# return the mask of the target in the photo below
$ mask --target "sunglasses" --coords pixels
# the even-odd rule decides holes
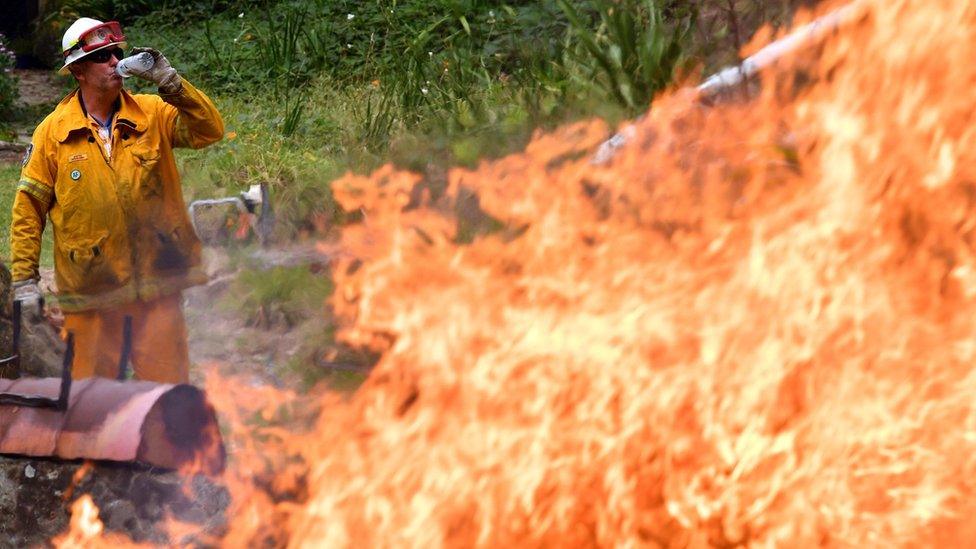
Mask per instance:
[[[80,60],[83,61],[88,61],[99,64],[108,62],[110,58],[114,56],[116,60],[120,60],[124,57],[124,53],[121,48],[115,47],[117,48],[106,48],[87,55]]]

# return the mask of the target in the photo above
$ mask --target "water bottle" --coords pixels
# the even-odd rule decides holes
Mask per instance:
[[[115,69],[117,74],[123,78],[127,78],[133,75],[133,71],[147,71],[153,67],[154,63],[154,59],[151,53],[147,52],[141,52],[141,53],[127,57],[118,61]]]

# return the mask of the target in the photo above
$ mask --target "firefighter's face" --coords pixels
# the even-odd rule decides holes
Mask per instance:
[[[92,88],[106,93],[117,92],[122,89],[122,78],[116,74],[115,69],[119,60],[123,56],[121,48],[115,47],[96,51],[70,65],[72,73],[81,85]]]

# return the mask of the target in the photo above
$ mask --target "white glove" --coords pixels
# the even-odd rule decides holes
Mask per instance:
[[[42,295],[37,284],[37,281],[33,279],[18,281],[12,283],[14,301],[20,302],[22,314],[29,312],[33,314],[42,315],[41,304]]]
[[[137,47],[132,50],[130,55],[136,55],[140,53],[146,52],[152,55],[154,63],[152,67],[146,70],[132,69],[131,73],[135,76],[154,82],[162,93],[171,94],[178,93],[182,88],[182,81],[177,72],[162,53],[153,48]]]

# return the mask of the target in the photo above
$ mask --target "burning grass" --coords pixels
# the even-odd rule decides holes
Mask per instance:
[[[228,538],[304,546],[705,545],[959,545],[976,534],[972,518],[976,431],[973,319],[976,314],[976,149],[972,84],[976,79],[976,5],[951,0],[863,2],[867,14],[828,42],[815,65],[803,66],[806,84],[798,92],[793,77],[767,83],[757,100],[705,109],[683,92],[663,97],[610,164],[592,165],[588,156],[607,132],[601,122],[581,123],[535,139],[524,152],[469,170],[453,170],[443,196],[430,196],[414,175],[385,168],[368,177],[347,176],[332,185],[339,204],[365,215],[342,233],[333,306],[346,323],[338,338],[383,353],[369,380],[348,403],[328,394],[314,427],[302,434],[266,430],[258,455],[280,462],[284,486],[242,493]],[[478,194],[481,208],[505,228],[459,245],[452,205],[464,190]]]

